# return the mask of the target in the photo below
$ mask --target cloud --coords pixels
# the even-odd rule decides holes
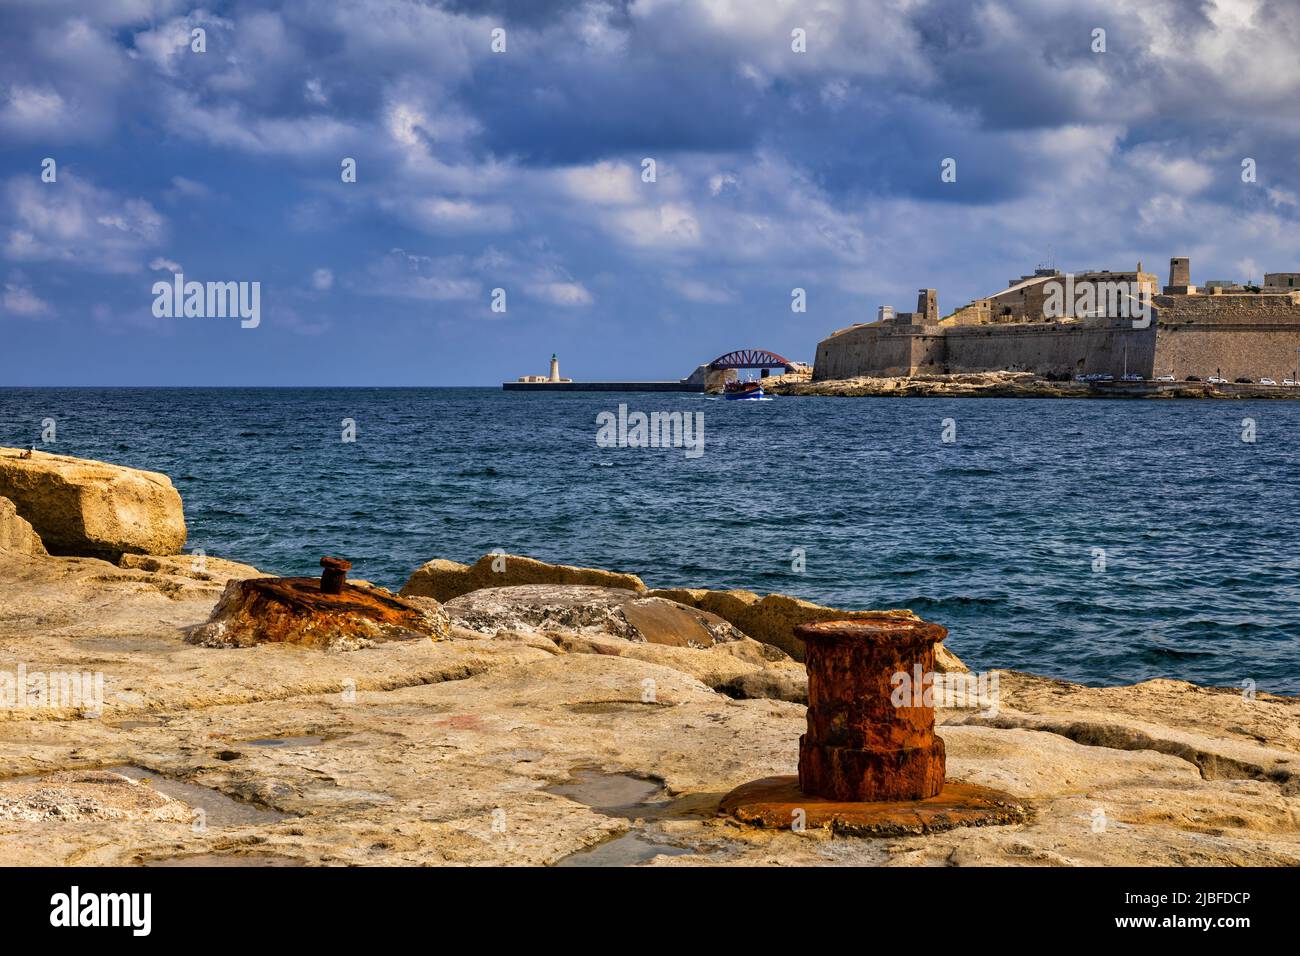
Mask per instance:
[[[465,302],[481,298],[486,302],[482,281],[470,274],[472,266],[463,256],[431,257],[409,253],[396,247],[384,257],[372,263],[364,290],[371,294],[435,302]]]
[[[80,179],[64,169],[56,183],[40,183],[35,176],[15,176],[4,186],[10,212],[4,223],[3,255],[12,261],[64,263],[97,272],[118,273],[138,271],[143,267],[148,249],[158,244],[166,233],[166,220],[143,198],[125,198]]]
[[[452,234],[508,231],[513,227],[514,215],[510,207],[502,203],[480,203],[471,199],[436,196],[415,199],[405,198],[384,199],[382,206],[393,211],[410,224],[424,231],[436,234]]]
[[[611,161],[603,161],[595,164],[570,168],[559,172],[560,187],[574,198],[582,201],[603,205],[626,205],[638,202],[643,197],[636,190],[641,177],[634,172],[630,165]]]
[[[551,304],[566,307],[574,307],[592,305],[593,297],[582,284],[573,282],[546,282],[529,285],[527,291],[534,297]]]
[[[53,314],[53,307],[47,302],[36,295],[29,287],[24,284],[21,275],[14,273],[5,284],[3,294],[0,298],[0,310],[9,315],[21,318],[43,318]]]
[[[166,191],[165,195],[168,200],[172,202],[189,199],[206,199],[212,195],[212,190],[203,183],[180,176],[173,176],[171,180],[171,188]]]
[[[160,257],[157,257],[149,262],[149,269],[156,271],[166,270],[175,274],[183,271],[181,266],[174,261]]]
[[[330,269],[321,267],[314,270],[311,279],[312,287],[318,291],[327,291],[331,289],[334,283],[334,277],[333,273]]]
[[[738,301],[735,293],[715,282],[685,278],[676,278],[670,280],[668,284],[673,289],[683,298],[691,302],[702,304],[726,304]]]

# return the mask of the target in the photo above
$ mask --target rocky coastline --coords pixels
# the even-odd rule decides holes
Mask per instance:
[[[935,665],[945,684],[974,691],[935,701],[950,782],[1005,791],[1029,809],[1022,818],[975,828],[848,838],[825,829],[759,829],[718,812],[724,794],[747,781],[794,772],[809,690],[794,626],[832,620],[915,621],[907,609],[832,609],[784,595],[647,585],[638,573],[554,565],[517,555],[489,554],[468,565],[438,557],[415,569],[398,595],[353,578],[333,594],[218,557],[185,554],[183,505],[165,477],[107,464],[0,448],[0,863],[7,865],[884,865],[1299,865],[1300,861],[1300,699],[1164,680],[1096,689],[962,659],[961,633],[952,633]]]
[[[905,377],[867,377],[815,380],[805,373],[774,376],[764,380],[764,390],[772,395],[850,397],[1001,398],[1203,399],[1218,400],[1249,399],[1300,399],[1300,388],[1239,383],[1216,385],[1204,382],[1100,382],[1052,381],[1030,372],[999,371],[941,375],[921,374]]]

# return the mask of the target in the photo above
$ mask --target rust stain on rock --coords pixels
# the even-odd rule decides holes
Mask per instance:
[[[342,584],[338,595],[323,591],[320,579],[296,577],[235,580],[228,584],[209,621],[188,635],[189,642],[211,646],[250,646],[263,643],[286,643],[323,649],[351,650],[381,641],[421,639],[441,640],[449,635],[449,619],[439,604],[429,599],[404,600],[381,588]]]
[[[1025,822],[1030,814],[1027,806],[1006,793],[972,784],[949,782],[940,795],[922,800],[859,802],[829,800],[805,794],[800,788],[797,777],[791,775],[765,778],[743,785],[723,798],[719,810],[747,824],[772,829],[788,829],[798,825],[811,829],[829,829],[838,834],[849,836],[896,836],[929,834],[964,826],[1007,825]]]

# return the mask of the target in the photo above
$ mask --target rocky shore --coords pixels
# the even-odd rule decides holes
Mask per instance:
[[[717,812],[723,795],[749,780],[795,772],[808,688],[793,625],[840,618],[913,618],[907,610],[833,609],[781,595],[648,586],[635,572],[564,567],[513,555],[485,555],[472,565],[436,558],[415,570],[398,595],[353,579],[334,597],[228,560],[182,554],[184,519],[161,484],[110,465],[11,457],[0,455],[0,864],[207,865],[527,864],[765,865],[1300,865],[1300,700],[1165,680],[1094,689],[963,660],[960,632],[936,666],[953,680],[980,680],[978,695],[942,701],[938,713],[950,781],[1004,790],[1030,807],[1028,819],[1010,824],[873,838],[753,828]],[[257,604],[274,602],[273,627]]]
[[[813,381],[808,375],[783,375],[764,380],[764,391],[776,395],[857,397],[1033,398],[1254,399],[1300,399],[1300,388],[1237,383],[1214,385],[1202,382],[1117,382],[1087,383],[1072,381],[1051,381],[1029,372],[999,371],[942,375],[929,374],[906,377],[862,377]]]

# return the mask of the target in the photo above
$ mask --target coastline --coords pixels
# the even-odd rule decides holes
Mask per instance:
[[[866,837],[829,828],[759,830],[722,812],[723,795],[744,783],[795,771],[810,689],[794,626],[819,621],[917,622],[908,609],[830,609],[781,594],[647,587],[636,573],[550,564],[519,555],[488,553],[469,565],[436,557],[413,571],[398,595],[355,578],[335,603],[314,578],[277,578],[213,555],[185,554],[182,506],[166,475],[40,453],[0,459],[0,490],[25,493],[23,508],[0,510],[0,863],[59,865],[1031,865],[1300,865],[1295,803],[1300,787],[1300,698],[1162,679],[1111,687],[1090,687],[961,659],[961,633],[950,634],[927,677],[950,783],[999,791],[1024,811],[970,830],[897,824]],[[75,521],[33,490],[70,483],[90,490]],[[141,553],[160,540],[168,553]]]
[[[982,372],[945,375],[920,374],[909,377],[860,377],[814,381],[806,376],[775,376],[763,381],[763,388],[772,395],[790,396],[868,397],[1120,399],[1178,400],[1182,399],[1225,400],[1263,399],[1274,400],[1300,399],[1300,388],[1233,383],[1214,385],[1202,382],[1105,382],[1101,383],[1053,382],[1029,372]]]
[[[861,838],[748,828],[717,813],[720,796],[748,779],[793,772],[806,708],[788,692],[802,670],[782,658],[749,657],[744,641],[700,648],[631,640],[587,623],[527,622],[524,603],[498,599],[525,586],[473,591],[445,603],[453,625],[445,640],[390,640],[341,654],[274,643],[234,649],[188,644],[185,633],[205,620],[227,583],[258,575],[257,569],[209,558],[205,572],[194,572],[189,557],[128,557],[118,566],[102,560],[24,555],[0,551],[0,573],[15,585],[0,598],[0,656],[53,670],[96,667],[110,675],[100,715],[42,709],[8,710],[0,722],[0,862],[55,865],[442,865],[449,864],[622,865],[1300,865],[1293,806],[1300,783],[1300,699],[1159,680],[1095,689],[1012,671],[996,671],[997,706],[939,706],[937,730],[948,746],[948,779],[1005,790],[1033,810],[1026,822],[938,832]],[[111,799],[97,794],[129,768],[161,805]],[[51,786],[80,800],[72,819],[41,814]],[[207,808],[200,827],[184,807]],[[532,576],[556,568],[532,562]]]

